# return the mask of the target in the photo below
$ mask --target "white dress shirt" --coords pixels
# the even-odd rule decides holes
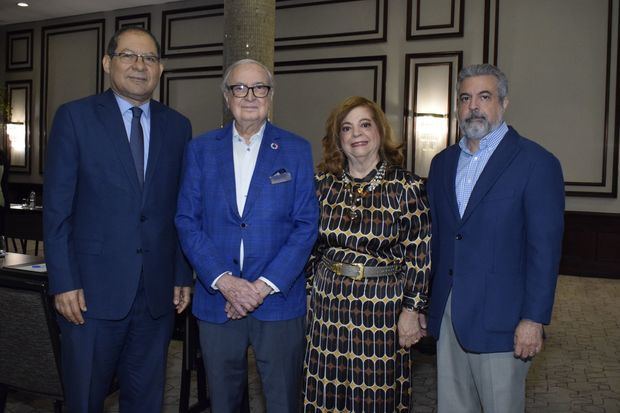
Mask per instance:
[[[236,197],[236,201],[239,215],[242,217],[250,185],[257,160],[265,128],[266,124],[265,122],[257,133],[251,136],[247,144],[245,140],[238,132],[233,122],[233,154]],[[243,270],[244,256],[244,247],[242,238],[240,246],[240,269]],[[258,277],[272,288],[274,293],[280,290],[264,276]],[[216,284],[224,273],[215,279],[211,286],[212,288],[217,289]]]

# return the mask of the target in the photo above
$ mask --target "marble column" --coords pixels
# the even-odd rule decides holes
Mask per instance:
[[[275,0],[225,0],[224,5],[224,20],[223,65],[225,71],[228,66],[238,60],[248,58],[256,60],[265,65],[273,72],[275,28]],[[224,123],[231,121],[231,116],[224,104]]]

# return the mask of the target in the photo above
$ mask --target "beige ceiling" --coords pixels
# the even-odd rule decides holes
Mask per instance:
[[[15,4],[20,0],[0,0],[0,26],[17,23],[48,19],[89,13],[157,4],[168,3],[172,0],[24,0],[31,6],[27,7],[19,7]]]

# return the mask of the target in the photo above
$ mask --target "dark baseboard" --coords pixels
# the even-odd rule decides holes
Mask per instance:
[[[566,211],[565,216],[565,227],[562,256],[560,267],[560,274],[612,278],[620,279],[620,214],[585,212],[578,212]]]

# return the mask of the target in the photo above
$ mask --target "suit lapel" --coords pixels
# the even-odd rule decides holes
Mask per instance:
[[[475,186],[471,194],[465,211],[463,215],[462,221],[465,222],[493,185],[515,157],[520,150],[517,144],[518,135],[511,127],[508,132],[504,137],[488,161]]]
[[[227,127],[221,130],[221,134],[215,138],[217,141],[217,149],[215,153],[219,154],[218,159],[218,170],[221,174],[220,176],[224,189],[225,196],[234,215],[240,218],[238,211],[236,196],[236,188],[234,170],[233,143],[232,140],[232,122],[230,122]]]
[[[448,194],[449,206],[456,220],[460,220],[460,216],[456,194],[456,189],[455,184],[457,169],[460,153],[460,148],[458,144],[452,146],[447,154],[447,162],[449,167],[448,172],[444,176],[444,184],[446,193]]]
[[[128,137],[120,111],[113,92],[109,90],[100,95],[97,107],[99,119],[104,126],[106,133],[117,153],[121,164],[133,189],[138,192],[143,191],[139,183],[130,149]]]
[[[243,216],[247,216],[254,205],[260,193],[264,186],[270,184],[269,178],[275,171],[273,170],[275,161],[279,153],[280,139],[277,133],[269,122],[267,122],[260,147],[257,161],[249,188],[248,195],[244,208]]]

